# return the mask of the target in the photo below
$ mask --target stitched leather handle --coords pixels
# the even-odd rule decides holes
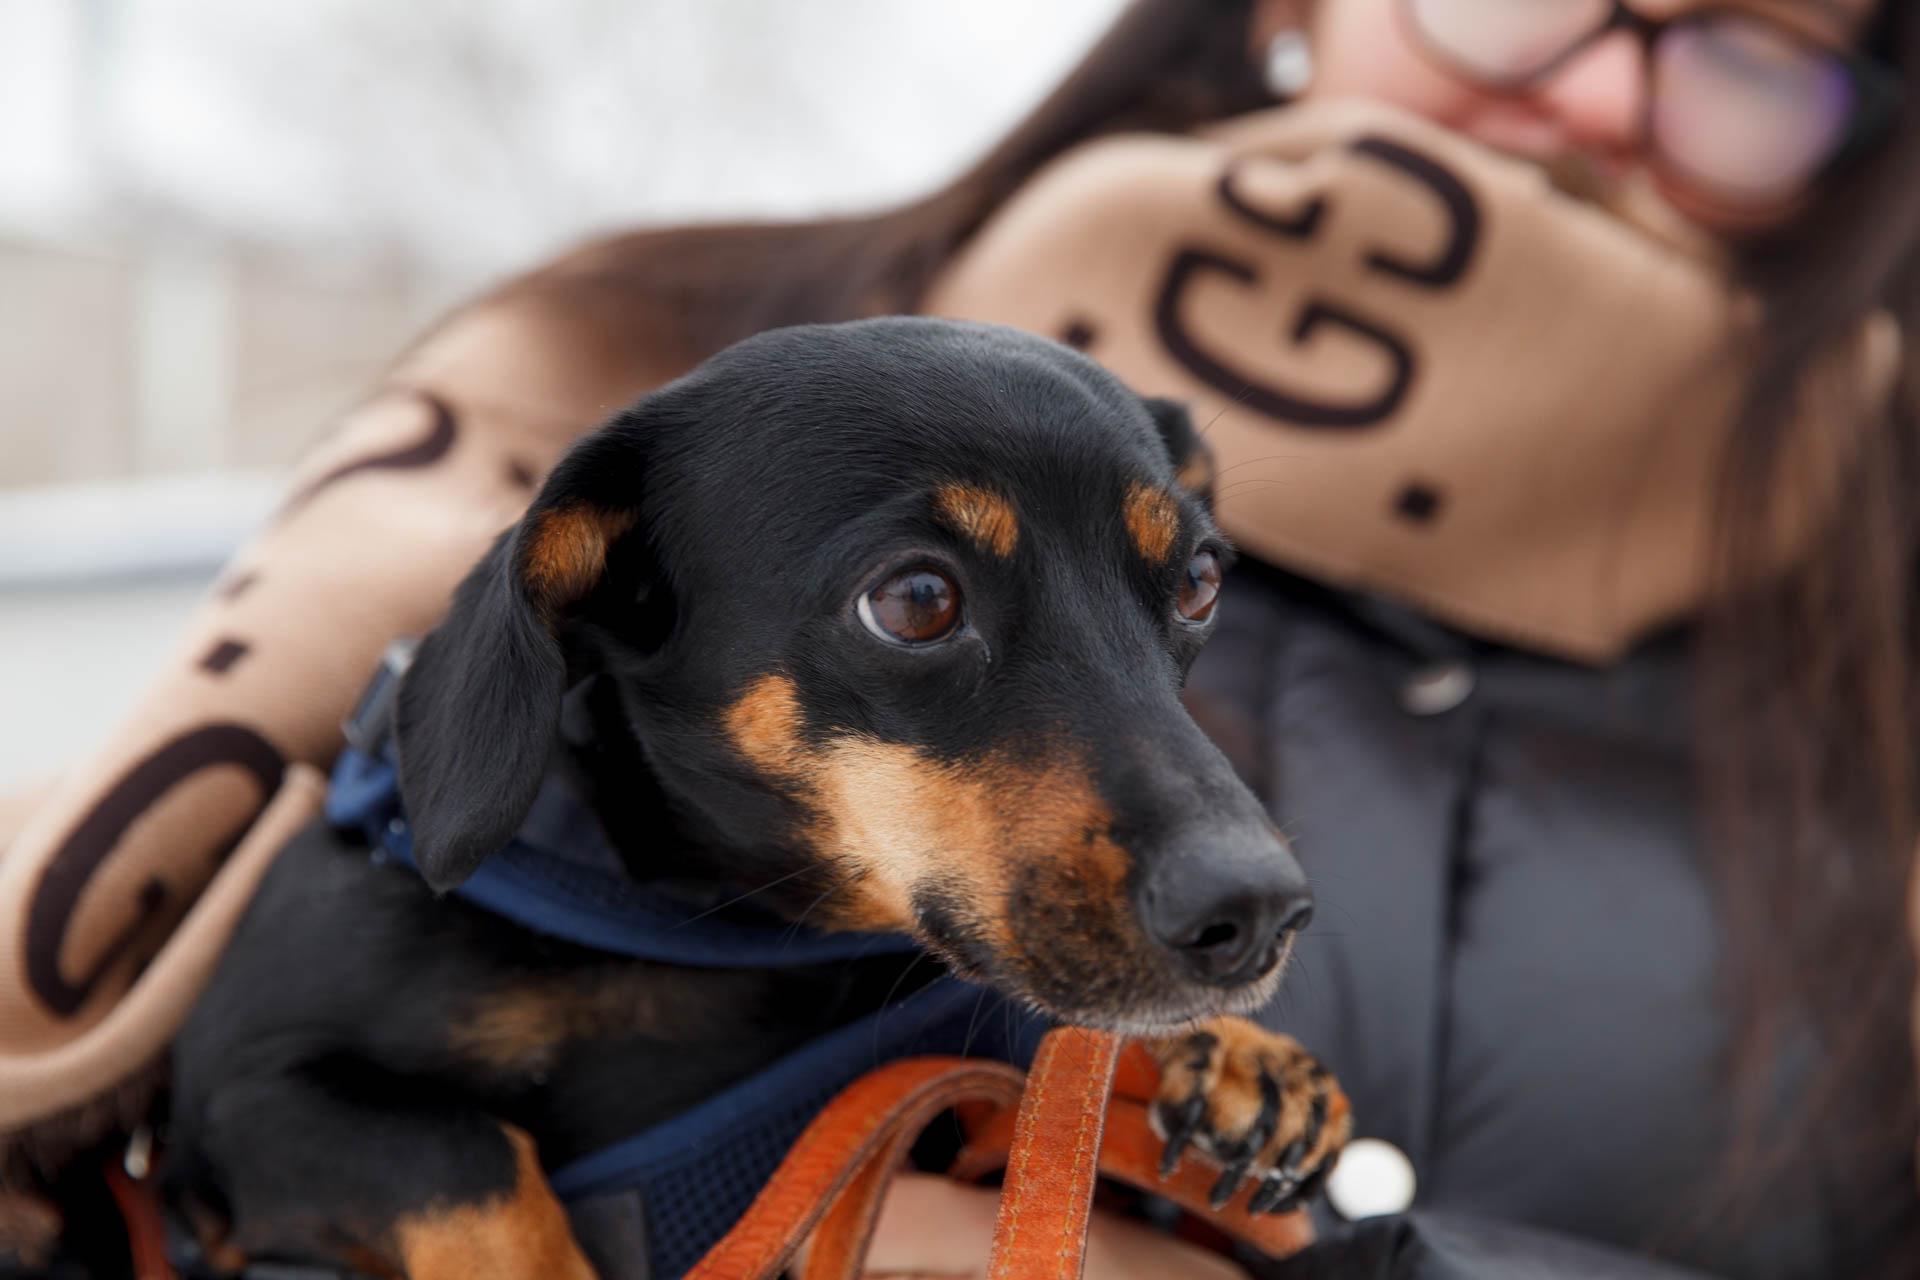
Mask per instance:
[[[956,1058],[918,1058],[888,1064],[850,1085],[809,1125],[738,1223],[687,1275],[688,1280],[765,1280],[787,1265],[807,1235],[833,1211],[833,1224],[816,1242],[808,1261],[807,1280],[849,1280],[858,1274],[885,1187],[921,1130],[942,1112],[964,1101],[982,1101],[1010,1107],[1021,1097],[1022,1075],[1001,1062]]]
[[[128,1239],[129,1263],[133,1280],[177,1280],[177,1275],[167,1257],[164,1225],[152,1182],[145,1179],[134,1179],[125,1172],[118,1160],[109,1159],[104,1171],[104,1180],[122,1216]]]
[[[988,1280],[1079,1280],[1109,1098],[1122,1042],[1112,1034],[1064,1027],[1047,1034],[1033,1063],[1017,1118],[996,1223]]]
[[[865,1164],[831,1204],[814,1231],[800,1280],[855,1280],[859,1276],[873,1238],[888,1187],[904,1163],[921,1126],[901,1127],[888,1143],[885,1150]]]

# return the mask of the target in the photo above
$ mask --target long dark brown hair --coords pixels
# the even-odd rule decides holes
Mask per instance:
[[[1761,1188],[1786,1161],[1817,1161],[1826,1186],[1904,1186],[1906,1194],[1881,1206],[1853,1198],[1850,1213],[1862,1237],[1914,1236],[1913,1145],[1920,1132],[1913,1044],[1914,958],[1904,922],[1916,841],[1913,588],[1920,401],[1904,376],[1890,403],[1862,403],[1856,380],[1821,371],[1820,355],[1877,309],[1890,312],[1912,336],[1920,325],[1920,5],[1885,0],[1867,48],[1909,86],[1891,134],[1871,156],[1834,179],[1788,231],[1741,246],[1738,269],[1770,304],[1754,377],[1726,465],[1719,525],[1719,589],[1696,630],[1702,704],[1698,741],[1729,949],[1725,969],[1737,1032],[1731,1068],[1746,1119],[1729,1184]],[[938,270],[1005,199],[1053,155],[1096,135],[1124,130],[1176,131],[1272,103],[1247,48],[1253,0],[1136,0],[1070,76],[1007,137],[951,184],[922,200],[878,215],[794,224],[744,224],[636,232],[593,244],[511,287],[521,294],[555,290],[603,324],[637,334],[667,364],[689,365],[729,342],[771,326],[914,310]],[[1839,498],[1799,566],[1783,576],[1772,553],[1781,495],[1811,483],[1800,438],[1810,420],[1824,436]],[[1782,1046],[1810,1034],[1822,1067],[1789,1124],[1768,1106]],[[1874,1263],[1920,1270],[1920,1253]]]
[[[1908,905],[1920,828],[1916,828],[1916,549],[1920,538],[1920,400],[1914,339],[1920,336],[1920,6],[1885,0],[1867,51],[1900,74],[1906,93],[1891,135],[1871,159],[1840,177],[1790,229],[1743,247],[1740,272],[1768,303],[1756,366],[1720,485],[1718,595],[1700,624],[1701,716],[1698,742],[1729,951],[1725,974],[1735,1015],[1734,1082],[1742,1121],[1730,1161],[1746,1206],[1759,1209],[1770,1174],[1799,1159],[1818,1159],[1827,1185],[1846,1190],[1853,1239],[1904,1239],[1898,1257],[1847,1259],[1846,1274],[1920,1275],[1914,1153],[1920,1122],[1916,1092],[1915,959]],[[1867,399],[1856,365],[1831,360],[1833,342],[1879,310],[1898,321],[1902,373],[1886,401]],[[1808,1032],[1819,1063],[1807,1094],[1784,1124],[1770,1102],[1780,1050]],[[1784,575],[1777,569],[1780,526],[1805,517],[1787,506],[1808,489],[1832,492],[1810,550]],[[1900,1186],[1898,1200],[1872,1189]]]

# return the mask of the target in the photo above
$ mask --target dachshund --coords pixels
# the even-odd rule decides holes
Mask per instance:
[[[1077,351],[1009,328],[908,317],[768,331],[729,348],[581,438],[457,591],[445,619],[422,640],[397,690],[392,725],[415,869],[369,856],[365,838],[321,820],[290,843],[272,868],[176,1045],[166,1193],[221,1269],[264,1258],[317,1260],[414,1280],[593,1276],[544,1170],[674,1116],[897,993],[899,955],[743,970],[664,965],[550,939],[451,894],[509,842],[556,771],[575,778],[632,880],[814,930],[906,934],[930,970],[982,985],[1046,1019],[1141,1036],[1163,1066],[1154,1118],[1171,1162],[1190,1146],[1221,1162],[1223,1195],[1253,1181],[1252,1208],[1289,1210],[1315,1190],[1349,1134],[1347,1102],[1330,1074],[1297,1043],[1244,1017],[1269,1003],[1312,902],[1303,872],[1263,807],[1181,705],[1183,679],[1213,626],[1231,550],[1211,517],[1203,443],[1180,405],[1141,397]]]

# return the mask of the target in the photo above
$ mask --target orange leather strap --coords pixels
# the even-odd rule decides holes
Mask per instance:
[[[104,1174],[105,1180],[124,1222],[128,1238],[132,1280],[176,1280],[176,1275],[167,1258],[164,1226],[151,1184],[145,1180],[137,1181],[125,1173],[117,1159],[107,1163]]]
[[[1033,1063],[1016,1123],[996,1223],[988,1280],[1079,1280],[1109,1095],[1122,1044],[1113,1034],[1064,1027],[1047,1035]]]
[[[834,1209],[835,1225],[809,1258],[807,1280],[856,1276],[885,1185],[921,1129],[940,1113],[962,1101],[985,1101],[1011,1107],[1020,1099],[1021,1073],[1009,1066],[991,1061],[950,1058],[919,1058],[892,1063],[861,1078],[843,1092],[809,1125],[736,1226],[687,1274],[689,1280],[763,1280],[785,1267],[808,1234]]]
[[[901,1125],[877,1156],[869,1160],[833,1201],[813,1233],[800,1280],[856,1280],[869,1249],[888,1187],[903,1165],[922,1125]]]
[[[1287,1256],[1312,1242],[1311,1217],[1303,1211],[1281,1215],[1250,1215],[1244,1210],[1245,1192],[1220,1211],[1210,1208],[1210,1195],[1219,1170],[1196,1153],[1189,1153],[1172,1175],[1162,1180],[1158,1168],[1163,1145],[1149,1123],[1149,1109],[1158,1087],[1158,1068],[1137,1043],[1124,1048],[1106,1114],[1098,1161],[1099,1176],[1165,1197],[1219,1231],[1275,1258]],[[1002,1111],[980,1117],[968,1129],[968,1142],[949,1170],[954,1177],[973,1182],[1008,1165],[1018,1119],[1013,1113]]]

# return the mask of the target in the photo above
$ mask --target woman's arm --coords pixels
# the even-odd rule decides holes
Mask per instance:
[[[906,1174],[896,1179],[885,1200],[863,1274],[868,1280],[924,1280],[985,1277],[999,1194],[990,1188],[972,1187],[940,1175]],[[1224,1256],[1134,1222],[1095,1210],[1090,1222],[1084,1272],[1085,1280],[1247,1280],[1247,1273]]]

